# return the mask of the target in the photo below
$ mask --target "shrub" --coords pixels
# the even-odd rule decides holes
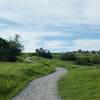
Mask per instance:
[[[82,65],[87,65],[100,64],[100,53],[99,55],[100,51],[93,51],[89,52],[91,51],[87,51],[77,50],[79,51],[70,52],[62,54],[61,57],[62,60],[69,60],[73,61],[77,64]]]
[[[77,59],[74,53],[65,53],[61,55],[61,59],[64,60],[70,60],[75,61]]]
[[[6,40],[5,40],[1,38],[0,39],[0,61],[6,61],[8,58],[9,50],[8,52],[9,44]]]
[[[36,49],[36,55],[40,57],[43,57],[51,59],[53,58],[52,53],[48,50],[41,48],[40,49]]]
[[[93,58],[93,63],[96,64],[100,64],[100,55],[96,56]]]
[[[17,61],[17,56],[19,56],[22,50],[22,46],[23,47],[19,41],[19,36],[17,35],[16,34],[14,39],[11,39],[8,41],[1,38],[0,39],[0,61],[13,61],[13,62]]]
[[[76,63],[80,65],[92,65],[93,63],[88,56],[79,56],[81,57],[77,57]]]

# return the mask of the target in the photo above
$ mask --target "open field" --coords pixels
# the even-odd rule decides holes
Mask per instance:
[[[69,73],[62,77],[60,81],[59,82],[59,92],[62,98],[62,100],[100,100],[100,67],[99,69],[100,65],[90,66],[86,66],[76,65],[70,62],[68,63],[67,64],[65,68],[67,68],[68,65],[69,72]],[[70,65],[71,68],[69,68]]]
[[[55,58],[51,59],[47,59],[34,56],[32,57],[33,63],[5,63],[1,62],[0,65],[0,100],[9,100],[21,90],[25,86],[32,80],[38,77],[40,77],[47,74],[52,72],[55,71],[54,67],[63,67],[69,70],[68,74],[67,74],[61,78],[58,85],[59,87],[59,94],[61,95],[62,99],[63,100],[100,100],[100,95],[99,97],[100,91],[100,72],[99,65],[91,66],[85,66],[77,65],[70,61],[63,61],[59,59]]]
[[[44,65],[40,63],[36,63],[32,64],[28,63],[6,63],[0,62],[0,100],[10,100],[12,96],[15,96],[22,88],[23,90],[23,87],[27,85],[28,82],[38,77],[40,77],[49,73],[53,72],[55,69],[53,67],[49,67]]]
[[[88,66],[77,65],[70,61],[64,61],[57,59],[50,60],[46,59],[44,59],[44,60],[40,58],[34,57],[34,60],[40,59],[39,61],[46,64],[47,65],[51,64],[55,67],[59,67],[57,66],[63,67],[69,70],[69,73],[62,77],[60,80],[58,85],[59,89],[59,94],[61,95],[62,99],[63,100],[100,100],[100,65]]]

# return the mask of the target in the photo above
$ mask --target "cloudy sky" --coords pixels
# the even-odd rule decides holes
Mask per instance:
[[[88,50],[99,50],[100,48],[100,0],[0,0],[0,37],[8,39],[10,37],[17,33],[21,35],[23,43],[25,46],[25,51],[30,52],[28,51],[33,51],[37,48],[42,47],[49,49],[54,52],[62,52],[75,50],[79,49]]]

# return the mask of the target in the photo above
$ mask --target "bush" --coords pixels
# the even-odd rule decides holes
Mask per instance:
[[[17,61],[17,56],[19,56],[22,50],[22,46],[23,47],[19,41],[19,36],[17,35],[15,35],[15,38],[8,41],[1,38],[0,39],[0,61],[9,61],[13,62]]]
[[[76,64],[83,65],[92,65],[93,63],[88,56],[80,56],[82,57],[77,57]]]
[[[96,64],[100,64],[100,55],[96,56],[93,58],[93,63]]]
[[[77,59],[74,53],[65,53],[61,55],[61,59],[64,60],[70,60],[75,61]]]
[[[79,51],[75,51],[62,54],[60,58],[63,60],[69,60],[73,61],[77,64],[82,65],[87,65],[100,64],[100,50],[98,51],[93,51],[89,52],[91,51],[87,51],[77,50]]]
[[[0,39],[0,61],[6,61],[8,58],[9,50],[8,52],[9,44],[6,40],[5,40],[1,38]]]
[[[36,49],[36,55],[40,57],[43,57],[51,59],[53,58],[52,53],[48,50],[41,48],[40,49]]]

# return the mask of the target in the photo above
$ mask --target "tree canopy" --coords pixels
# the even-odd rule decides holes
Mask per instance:
[[[20,38],[19,35],[15,35],[15,37],[9,40],[7,40],[0,38],[0,61],[10,61],[15,62],[17,60],[17,56],[19,56],[22,51],[23,47],[19,39]]]
[[[38,56],[47,58],[52,59],[53,58],[52,53],[48,50],[41,48],[37,49],[36,50],[36,55]]]

